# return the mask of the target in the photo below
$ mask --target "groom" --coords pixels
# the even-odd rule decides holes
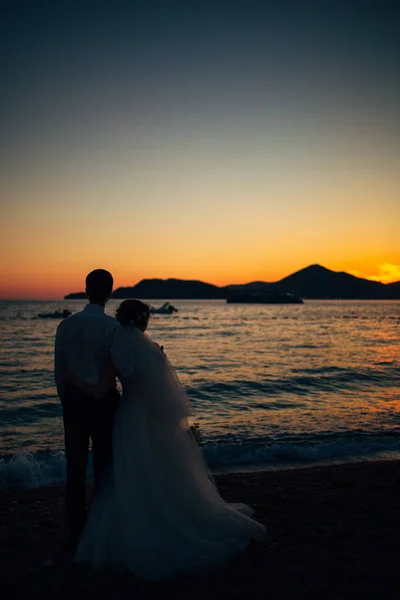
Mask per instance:
[[[112,457],[112,429],[114,416],[119,399],[114,380],[111,388],[102,399],[97,399],[86,395],[75,386],[68,382],[68,373],[90,384],[97,384],[105,367],[110,360],[110,349],[114,333],[118,325],[116,319],[104,313],[104,308],[112,293],[113,283],[112,275],[107,270],[97,269],[88,274],[86,278],[86,292],[89,302],[82,311],[74,314],[60,323],[56,332],[54,373],[58,394],[62,403],[65,439],[65,448],[67,468],[66,497],[66,520],[69,533],[69,546],[75,549],[86,520],[85,505],[85,484],[90,438],[92,443],[95,490],[97,490],[102,476]]]

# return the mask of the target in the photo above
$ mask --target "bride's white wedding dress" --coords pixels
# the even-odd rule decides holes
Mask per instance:
[[[139,577],[154,581],[170,577],[179,573],[194,573],[225,564],[253,540],[263,540],[266,535],[265,527],[251,518],[252,511],[248,506],[228,504],[220,496],[188,424],[189,402],[184,390],[168,360],[158,346],[145,334],[135,327],[126,326],[117,331],[112,349],[113,361],[121,378],[123,393],[115,419],[113,443],[113,466],[95,499],[77,549],[76,561],[97,568],[109,566],[126,567]]]

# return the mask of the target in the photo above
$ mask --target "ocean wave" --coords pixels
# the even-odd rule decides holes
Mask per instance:
[[[362,440],[340,439],[325,441],[296,441],[284,441],[259,444],[255,443],[249,444],[227,444],[204,447],[204,455],[210,467],[215,470],[228,467],[244,465],[251,465],[256,466],[262,464],[273,466],[289,464],[305,465],[311,462],[332,461],[363,457],[371,457],[383,453],[400,453],[400,440],[389,437],[385,438],[367,438]]]
[[[320,436],[314,439],[291,439],[276,441],[254,440],[241,443],[227,443],[205,444],[201,448],[206,461],[214,472],[222,471],[247,470],[257,468],[276,468],[288,466],[301,466],[321,462],[331,462],[372,458],[389,453],[392,457],[400,454],[400,440],[398,435],[374,436],[359,434],[340,437],[334,435]],[[65,452],[52,452],[22,453],[0,459],[0,488],[36,488],[64,482],[66,473]],[[88,475],[92,478],[93,471],[92,458],[89,456]]]
[[[39,421],[44,418],[60,418],[62,410],[59,401],[55,400],[56,401],[50,401],[33,404],[29,406],[18,406],[18,404],[10,404],[6,407],[2,407],[1,411],[3,423],[8,423],[13,422],[17,419],[20,423],[29,422],[34,422]]]
[[[251,380],[238,379],[221,382],[216,381],[212,382],[207,381],[201,382],[195,385],[187,386],[187,392],[190,397],[200,400],[212,400],[228,397],[232,399],[238,397],[243,398],[243,395],[253,395],[269,397],[284,394],[295,394],[304,396],[316,391],[333,392],[348,390],[362,390],[372,385],[376,387],[391,387],[400,385],[400,372],[388,363],[378,365],[382,368],[366,368],[362,370],[354,370],[337,367],[323,367],[312,369],[293,370],[293,375],[277,379],[278,378]]]
[[[4,458],[0,459],[0,487],[1,489],[18,487],[32,489],[65,481],[66,471],[65,453],[63,451],[49,453],[23,453],[17,454],[9,458]]]

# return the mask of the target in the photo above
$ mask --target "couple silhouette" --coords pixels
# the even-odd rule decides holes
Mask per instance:
[[[227,503],[221,497],[189,425],[190,403],[181,383],[163,350],[146,332],[150,313],[149,306],[137,299],[124,300],[117,309],[115,318],[105,313],[105,306],[112,294],[113,278],[108,271],[97,269],[86,276],[86,292],[89,301],[83,310],[62,321],[57,328],[55,344],[55,380],[63,411],[67,468],[66,515],[70,546],[74,551],[76,561],[94,568],[110,567],[127,568],[140,578],[155,581],[165,579],[184,573],[198,573],[225,565],[253,540],[263,541],[266,536],[265,527],[252,518],[252,509],[246,505]],[[92,443],[95,490],[94,502],[87,518],[85,512],[85,483],[90,439]],[[116,389],[116,378],[121,382],[122,396]]]

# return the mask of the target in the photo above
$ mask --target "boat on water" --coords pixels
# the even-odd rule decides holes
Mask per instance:
[[[57,310],[51,313],[41,313],[37,315],[38,318],[47,319],[51,318],[58,319],[64,319],[68,317],[73,313],[65,308],[63,311],[57,311]]]
[[[226,300],[227,303],[237,303],[272,304],[303,304],[302,298],[293,294],[287,293],[276,293],[266,294],[248,293],[246,294],[233,294],[227,297]]]
[[[150,313],[153,314],[173,314],[174,312],[178,312],[178,309],[173,306],[168,302],[165,302],[163,305],[158,308],[152,307],[150,307]]]

